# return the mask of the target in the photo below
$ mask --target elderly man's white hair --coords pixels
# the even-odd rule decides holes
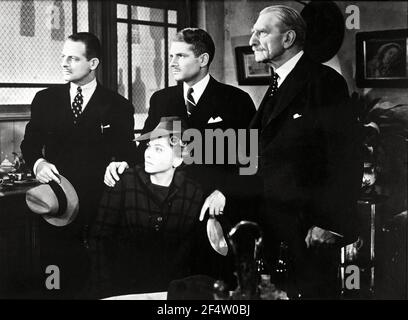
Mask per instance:
[[[277,17],[281,24],[280,31],[294,30],[296,34],[296,38],[295,43],[300,46],[303,46],[306,36],[306,23],[300,14],[294,9],[290,7],[283,5],[275,5],[264,8],[258,15],[262,15],[268,13],[273,13]]]

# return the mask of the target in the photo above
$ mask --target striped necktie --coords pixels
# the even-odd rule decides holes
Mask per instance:
[[[189,116],[190,116],[194,109],[196,105],[195,101],[192,95],[192,94],[194,91],[192,87],[190,87],[187,92],[187,98],[186,102],[187,112]]]

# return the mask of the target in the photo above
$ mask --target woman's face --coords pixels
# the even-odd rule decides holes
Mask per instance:
[[[399,55],[399,50],[396,48],[394,47],[390,47],[385,53],[383,57],[383,62],[384,64],[388,64],[392,63],[396,60],[398,59]]]
[[[181,156],[178,156],[174,149],[169,142],[169,137],[161,137],[149,141],[147,148],[145,151],[145,170],[147,173],[154,174],[159,173],[168,172],[177,167],[181,164],[182,160]]]
[[[147,146],[147,148],[145,151],[145,171],[149,173],[156,173],[168,171],[172,168],[174,154],[172,148],[169,143],[167,137],[162,137],[150,141]]]

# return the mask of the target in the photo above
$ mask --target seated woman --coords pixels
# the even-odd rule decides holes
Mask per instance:
[[[106,188],[94,226],[91,232],[91,245],[93,272],[92,290],[100,297],[133,293],[167,291],[170,281],[200,273],[200,265],[205,265],[205,261],[199,261],[198,256],[203,257],[203,252],[213,255],[218,255],[211,247],[207,238],[205,229],[206,223],[198,220],[204,199],[203,191],[195,182],[185,176],[183,170],[178,170],[183,161],[182,155],[185,150],[185,144],[180,138],[182,133],[173,130],[174,121],[182,121],[177,117],[162,118],[154,130],[136,139],[140,141],[149,140],[145,155],[145,168],[137,166],[126,171],[118,184],[113,188]],[[221,262],[226,258],[220,256]]]

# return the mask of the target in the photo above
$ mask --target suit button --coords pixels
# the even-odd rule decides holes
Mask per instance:
[[[157,219],[158,222],[162,222],[163,219],[160,215]]]

